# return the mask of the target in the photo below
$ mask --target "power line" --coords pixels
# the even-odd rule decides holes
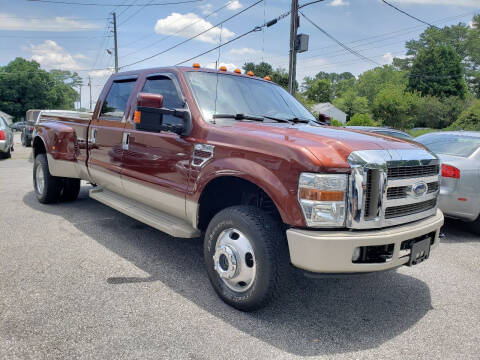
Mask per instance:
[[[48,3],[64,5],[69,5],[92,6],[99,6],[108,7],[113,6],[118,7],[122,7],[141,6],[139,7],[148,6],[156,6],[175,5],[187,3],[191,3],[200,2],[206,0],[190,0],[176,1],[159,3],[141,4],[113,4],[93,3],[71,2],[64,1],[48,0],[28,0],[26,1],[35,2]]]
[[[352,49],[340,41],[335,38],[316,24],[306,16],[303,12],[299,11],[302,16],[315,27],[320,31],[347,51],[355,55],[361,59],[365,61],[367,61],[377,65],[381,66],[381,64],[373,60],[368,58]]]
[[[164,41],[173,36],[191,27],[201,21],[206,19],[211,16],[219,12],[228,6],[233,2],[229,1],[222,6],[214,10],[205,16],[189,24],[175,32],[174,33],[164,37],[139,49],[129,53],[120,58],[124,58],[137,53],[137,52],[145,49]],[[138,41],[133,41],[135,42],[131,42],[124,46],[125,47],[126,47]],[[156,34],[152,34],[152,36],[154,35]]]
[[[148,2],[148,3],[141,7],[126,19],[124,19],[126,20],[122,22],[118,25],[120,26],[124,24],[134,17],[141,11],[154,1],[155,0],[152,0]],[[122,13],[119,14],[119,15],[120,16]],[[128,9],[127,7],[126,9]]]
[[[70,20],[82,20],[99,21],[103,21],[107,18],[94,18],[82,17],[62,16],[56,16],[52,18],[54,19],[61,18],[61,19]],[[3,19],[13,18],[33,20],[44,20],[42,21],[49,20],[49,19],[45,17],[37,17],[19,16],[11,15],[5,16],[1,16],[0,14],[0,18]]]
[[[197,34],[166,49],[150,56],[134,62],[127,65],[122,66],[122,68],[137,64],[153,58],[165,53],[196,38],[217,27],[237,16],[241,14],[262,2],[264,0],[259,0],[242,10],[236,13],[222,21]]]
[[[382,2],[407,16],[416,20],[422,23],[435,28],[439,29],[438,27],[429,23],[414,16],[404,11],[384,0],[382,0]]]

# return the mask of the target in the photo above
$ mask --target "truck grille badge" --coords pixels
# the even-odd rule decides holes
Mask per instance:
[[[214,151],[214,147],[213,145],[201,144],[195,144],[194,146],[194,150],[192,160],[192,165],[196,167],[201,167],[212,158],[213,158]]]

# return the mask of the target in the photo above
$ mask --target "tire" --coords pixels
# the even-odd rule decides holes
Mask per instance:
[[[5,158],[11,158],[11,148],[8,149],[8,150],[4,155]]]
[[[53,203],[57,202],[63,187],[63,183],[62,178],[56,177],[51,175],[49,169],[47,159],[45,154],[38,154],[35,159],[33,170],[33,180],[35,193],[39,202],[46,204]],[[41,186],[39,172],[43,173],[43,186]]]
[[[251,206],[234,206],[223,210],[214,216],[207,229],[204,240],[204,258],[209,278],[214,290],[224,302],[241,311],[251,311],[259,309],[265,306],[279,293],[280,281],[284,281],[288,273],[289,259],[286,239],[282,224],[274,220],[262,210]],[[233,278],[229,279],[222,278],[220,274],[227,266],[225,262],[226,257],[223,258],[223,266],[221,270],[222,256],[231,256],[231,252],[225,252],[228,245],[218,247],[224,239],[233,245],[237,241],[244,243],[245,236],[251,247],[252,251],[250,255],[245,251],[239,251],[233,247],[233,253],[238,255],[235,258],[238,267]],[[251,281],[234,283],[248,266],[253,269],[254,275]],[[228,270],[231,274],[230,264],[234,262],[227,260]]]
[[[22,146],[26,146],[23,132],[21,135],[21,142]]]
[[[60,201],[65,201],[67,202],[74,201],[77,199],[80,189],[80,179],[66,178],[63,181],[63,189],[60,196]]]
[[[26,148],[27,147],[31,147],[32,141],[30,140],[26,140],[25,143]]]

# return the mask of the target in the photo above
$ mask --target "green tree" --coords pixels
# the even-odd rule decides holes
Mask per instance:
[[[308,99],[318,103],[331,102],[333,94],[331,81],[327,79],[316,79],[311,82],[307,88],[304,93]]]
[[[423,96],[428,95],[441,97],[456,96],[463,98],[466,96],[467,88],[464,76],[464,69],[459,57],[454,48],[450,46],[438,46],[433,44],[427,48],[420,50],[416,56],[411,68],[408,80],[408,90],[420,92]]]
[[[288,89],[288,72],[284,69],[281,68],[273,69],[272,65],[265,62],[262,62],[258,64],[252,63],[254,62],[250,62],[243,65],[243,69],[246,71],[250,71],[254,72],[255,76],[261,77],[270,76],[273,82],[274,82],[286,89]],[[296,83],[296,89],[298,89],[298,83]]]
[[[405,92],[402,86],[389,86],[380,91],[376,97],[373,106],[373,111],[374,119],[381,122],[382,124],[399,129],[407,129],[412,127],[414,122],[414,114],[418,104],[419,98],[416,94]]]
[[[369,107],[368,100],[366,97],[358,96],[356,92],[351,88],[344,93],[342,97],[337,98],[333,100],[333,104],[338,108],[343,111],[347,114],[347,120],[351,118],[355,114],[365,114],[370,112]]]
[[[356,87],[358,95],[367,98],[370,105],[372,105],[377,94],[383,89],[388,86],[406,86],[407,82],[406,71],[399,71],[394,66],[388,65],[384,65],[383,67],[379,67],[366,71],[359,76]]]
[[[480,100],[476,99],[478,100],[473,101],[471,105],[464,111],[463,111],[459,117],[449,128],[453,130],[463,130],[480,131]]]
[[[347,123],[346,125],[349,126],[375,126],[377,125],[371,118],[368,114],[362,114],[356,113],[358,114],[353,115]]]
[[[73,109],[77,93],[70,85],[66,84],[47,71],[40,69],[40,65],[34,61],[29,61],[22,58],[17,58],[8,64],[0,68],[0,110],[4,111],[12,115],[17,119],[25,116],[25,112],[29,109]]]
[[[429,96],[425,96],[418,101],[415,113],[414,124],[412,124],[416,127],[442,128],[448,125],[447,120],[446,107],[437,97]]]

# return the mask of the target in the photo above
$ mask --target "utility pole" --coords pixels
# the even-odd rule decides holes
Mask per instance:
[[[290,94],[295,95],[296,71],[296,67],[297,53],[295,43],[296,45],[297,31],[299,26],[298,7],[298,0],[292,0],[291,11],[291,17],[290,40],[289,65],[289,82],[288,87]]]
[[[118,53],[117,36],[117,32],[116,13],[114,12],[112,13],[113,19],[113,24],[114,30],[113,28],[114,36],[114,48],[115,66],[115,73],[119,72],[118,71]]]
[[[91,78],[89,75],[89,80],[88,84],[89,88],[89,110],[92,110],[92,89]]]

